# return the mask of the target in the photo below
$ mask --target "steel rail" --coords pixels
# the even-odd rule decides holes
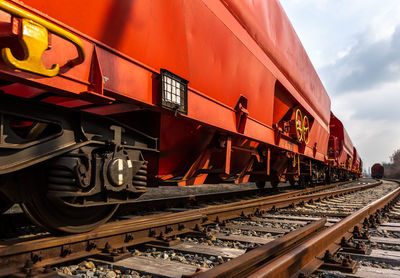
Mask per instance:
[[[400,196],[400,188],[398,188],[381,198],[373,202],[319,233],[307,240],[299,246],[282,255],[277,257],[248,276],[249,278],[272,277],[276,278],[291,277],[308,276],[317,269],[324,263],[323,257],[326,252],[333,253],[340,249],[340,241],[344,236],[347,240],[352,236],[351,231],[355,226],[359,226],[362,221]]]
[[[149,212],[149,208],[154,211],[157,210],[164,210],[167,208],[179,207],[188,205],[194,205],[203,202],[227,200],[237,197],[260,195],[260,196],[265,193],[257,188],[249,189],[230,191],[225,191],[209,193],[185,195],[164,198],[140,199],[132,203],[124,204],[121,205],[116,213],[115,217],[121,217],[125,215],[132,215],[132,213]],[[16,213],[8,213],[0,215],[0,221],[2,224],[7,223],[12,223],[12,226],[28,226],[33,224],[23,212],[18,212]],[[0,237],[1,235],[1,228],[0,230]]]
[[[223,205],[208,207],[206,213],[207,220],[202,224],[210,224],[215,222],[219,222],[230,219],[239,213],[244,214],[260,214],[268,210],[272,210],[301,204],[311,200],[316,201],[325,198],[339,196],[362,190],[365,190],[382,184],[382,181],[377,182],[365,185],[353,187],[326,192],[316,193],[308,195],[303,195],[285,198],[278,196],[272,199],[268,197],[264,199],[261,198],[255,202],[241,204],[241,202]]]
[[[30,271],[31,269],[63,262],[111,251],[110,253],[127,252],[122,248],[147,242],[170,239],[178,235],[202,229],[205,225],[216,223],[226,219],[236,218],[246,214],[251,215],[266,209],[274,207],[282,207],[311,199],[315,199],[343,194],[376,186],[381,183],[375,183],[366,185],[339,190],[290,198],[278,195],[274,199],[269,196],[255,202],[237,202],[220,206],[212,206],[205,208],[175,213],[165,213],[108,223],[91,232],[75,235],[60,237],[44,236],[40,238],[0,242],[0,276],[12,274],[18,271]]]
[[[284,252],[290,247],[306,238],[324,227],[328,219],[323,218],[291,232],[279,238],[252,250],[230,261],[220,265],[200,274],[195,276],[197,278],[218,278],[227,277],[231,278],[238,277],[242,277],[254,270],[267,260]]]
[[[167,208],[173,208],[186,207],[189,205],[197,205],[204,202],[227,200],[237,197],[250,196],[258,194],[263,197],[256,197],[249,200],[243,200],[242,203],[250,203],[265,198],[276,198],[276,196],[285,197],[291,197],[312,192],[316,192],[349,183],[353,181],[348,181],[346,182],[340,182],[327,185],[322,185],[310,188],[298,190],[291,190],[290,192],[278,193],[280,191],[291,189],[291,186],[287,186],[278,188],[279,191],[266,189],[250,189],[230,191],[225,191],[213,193],[194,194],[164,198],[140,199],[135,202],[121,205],[116,214],[116,217],[121,217],[127,215],[132,215],[132,211],[137,214],[144,211],[148,212],[150,207],[152,211],[160,210],[164,210]],[[4,231],[0,228],[0,237],[2,234],[7,235],[14,229],[18,227],[30,226],[31,224],[30,220],[26,217],[24,213],[15,213],[11,214],[4,214],[0,215],[0,222],[11,226],[5,228]]]
[[[160,199],[155,199],[139,200],[135,202],[127,204],[121,206],[117,213],[121,215],[145,208],[147,211],[150,206],[153,209],[161,209],[170,206],[175,206],[180,204],[184,204],[214,200],[221,200],[221,198],[240,196],[243,197],[243,194],[262,193],[267,192],[268,188],[263,189],[253,189],[236,191],[191,195],[172,197]],[[355,181],[347,181],[345,182],[339,182],[327,185],[322,185],[303,189],[295,190],[288,192],[282,193],[246,200],[238,201],[244,204],[257,202],[261,200],[271,199],[275,199],[277,196],[290,198],[294,196],[301,195],[328,189],[350,183]],[[278,190],[285,190],[290,189],[290,187],[282,187]]]

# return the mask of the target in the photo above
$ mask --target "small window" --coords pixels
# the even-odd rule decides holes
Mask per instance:
[[[188,81],[164,69],[161,69],[161,105],[162,107],[170,110],[179,112],[187,115],[187,87]]]

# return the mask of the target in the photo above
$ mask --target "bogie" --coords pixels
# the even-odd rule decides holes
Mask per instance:
[[[5,211],[15,202],[22,203],[22,208],[33,221],[52,232],[75,233],[89,231],[108,220],[116,210],[119,204],[134,201],[145,192],[147,181],[147,163],[142,153],[158,151],[156,139],[107,118],[76,112],[51,105],[24,100],[15,101],[13,97],[1,96],[0,111],[3,141],[0,145],[3,149],[8,149],[8,153],[0,158],[0,170],[1,176],[0,194],[7,196],[1,199],[1,212]],[[13,107],[16,111],[9,111]]]

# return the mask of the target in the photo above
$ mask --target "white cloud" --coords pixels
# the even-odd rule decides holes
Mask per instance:
[[[400,147],[400,74],[400,6],[398,0],[387,0],[383,1],[369,0],[337,0],[333,1],[309,0],[281,0],[282,5],[288,15],[309,56],[327,89],[332,101],[332,110],[343,122],[365,163],[365,167],[369,167],[376,162],[388,161],[392,153]]]
[[[293,24],[296,31],[303,43],[312,61],[317,69],[333,62],[338,53],[356,42],[353,39],[358,37],[360,33],[366,33],[370,34],[369,40],[374,41],[390,37],[394,31],[394,27],[400,23],[400,6],[398,0],[387,0],[383,2],[374,0],[323,0],[280,0],[281,3]],[[315,55],[316,50],[322,52],[322,55]]]
[[[341,119],[359,152],[364,161],[366,168],[377,162],[389,161],[389,158],[396,148],[400,148],[400,127],[399,123],[400,115],[400,110],[397,105],[400,103],[400,82],[396,82],[384,85],[381,89],[373,89],[360,92],[353,92],[336,96],[332,100],[332,109],[337,116]]]
[[[381,11],[371,18],[370,23],[367,25],[370,30],[370,34],[372,35],[372,39],[376,41],[388,38],[392,36],[395,30],[395,28],[400,22],[399,18],[400,10],[400,6],[397,1],[396,5],[389,4],[388,6],[381,5]]]
[[[332,63],[323,67],[319,71],[323,80],[325,80],[328,91],[332,94],[340,94],[354,90],[363,90],[380,86],[384,83],[396,81],[400,75],[400,24],[395,30],[391,37],[376,41],[370,41],[366,38],[369,33],[359,35],[358,41],[354,46],[350,48],[346,54]]]
[[[342,59],[343,58],[349,54],[353,46],[354,45],[348,45],[346,49],[342,50],[337,53],[337,57],[338,59]]]

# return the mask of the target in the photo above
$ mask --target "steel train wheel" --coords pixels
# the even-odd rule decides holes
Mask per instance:
[[[271,175],[270,183],[272,187],[273,188],[277,188],[280,182],[280,176],[274,169],[272,172],[271,170],[271,174],[270,177]]]
[[[30,217],[33,222],[47,230],[54,233],[83,233],[94,229],[105,222],[110,219],[117,209],[118,205],[101,206],[91,207],[72,207],[51,199],[46,196],[46,187],[43,182],[43,178],[39,177],[36,175],[27,175],[30,177],[25,179],[28,183],[24,189],[26,193],[25,200],[21,206],[25,213]]]
[[[266,183],[265,181],[256,181],[256,184],[257,188],[262,189],[265,187]]]
[[[308,181],[306,177],[304,176],[300,176],[299,179],[298,184],[300,188],[306,188],[308,185]]]
[[[118,205],[99,207],[80,208],[64,207],[54,204],[49,200],[44,198],[40,199],[37,198],[21,205],[21,206],[24,211],[31,219],[34,223],[53,233],[81,233],[91,231],[108,220],[115,212],[118,207]]]
[[[280,182],[279,180],[271,180],[270,183],[273,188],[277,188]]]

